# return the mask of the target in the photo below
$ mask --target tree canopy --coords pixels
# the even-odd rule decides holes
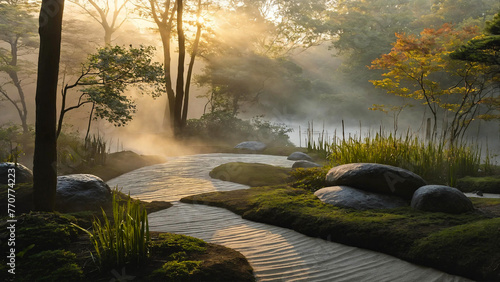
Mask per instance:
[[[490,65],[497,65],[500,69],[500,13],[495,15],[492,21],[487,21],[483,36],[481,35],[471,40],[457,50],[451,53],[451,57],[455,59],[473,62],[478,62]]]
[[[481,113],[480,107],[491,92],[491,77],[487,68],[483,65],[473,62],[466,62],[449,59],[449,54],[465,42],[478,34],[477,29],[471,28],[454,29],[451,25],[446,24],[438,29],[426,29],[418,36],[401,33],[396,35],[398,39],[390,52],[373,61],[371,68],[386,70],[383,79],[370,81],[377,87],[385,90],[391,94],[420,101],[430,110],[434,121],[433,134],[437,134],[438,120],[438,115],[443,114],[451,120],[442,124],[442,138],[449,138],[452,143],[462,136],[472,121]]]
[[[0,71],[8,75],[8,81],[0,83],[0,99],[3,98],[12,104],[19,115],[24,133],[28,133],[28,112],[24,87],[26,83],[23,82],[30,72],[30,62],[22,57],[29,54],[38,47],[38,41],[36,37],[36,20],[31,12],[31,5],[24,1],[14,1],[0,0],[0,42],[6,43],[0,47]],[[16,95],[12,93],[11,85],[15,88]]]
[[[163,76],[163,68],[161,64],[152,61],[154,48],[141,46],[137,49],[131,46],[127,48],[120,46],[106,46],[89,55],[87,61],[82,66],[81,74],[73,84],[65,86],[62,92],[62,104],[59,119],[57,135],[61,132],[64,116],[68,111],[79,108],[86,104],[92,104],[92,109],[90,118],[94,117],[105,119],[116,126],[122,126],[131,120],[136,107],[134,102],[124,94],[130,85],[138,86],[141,91],[147,89],[151,96],[158,97],[164,91]],[[66,101],[68,90],[75,88],[81,93],[75,106],[66,107]]]

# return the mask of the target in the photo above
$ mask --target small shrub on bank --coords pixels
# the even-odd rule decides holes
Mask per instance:
[[[34,139],[32,132],[27,136],[23,135],[21,127],[16,125],[8,124],[0,126],[0,162],[16,162],[21,154],[25,153],[27,151],[32,151],[32,144]],[[23,145],[27,145],[31,148],[23,148]]]

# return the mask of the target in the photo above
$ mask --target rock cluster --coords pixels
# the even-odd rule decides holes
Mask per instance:
[[[451,213],[455,214],[474,210],[472,203],[462,192],[455,188],[437,185],[429,185],[419,176],[407,170],[393,166],[370,163],[353,163],[338,166],[333,168],[327,173],[326,181],[331,187],[323,188],[315,192],[316,196],[324,202],[338,206],[364,210],[369,209],[392,208],[406,206],[411,202],[412,208],[423,211]]]
[[[334,186],[341,185],[349,186],[366,191],[383,194],[396,195],[408,200],[411,200],[414,192],[420,187],[426,185],[426,182],[419,176],[410,171],[400,168],[392,166],[372,163],[352,163],[333,167],[328,173],[326,177],[327,184]]]

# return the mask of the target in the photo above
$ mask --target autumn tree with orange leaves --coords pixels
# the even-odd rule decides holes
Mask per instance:
[[[390,94],[419,101],[430,110],[433,121],[432,138],[437,138],[438,122],[442,120],[441,125],[441,139],[449,140],[452,145],[462,137],[473,120],[481,114],[482,106],[493,93],[492,80],[488,66],[481,63],[453,60],[448,55],[469,40],[479,34],[477,28],[472,27],[456,29],[449,24],[444,24],[440,29],[426,29],[418,35],[399,33],[390,53],[381,56],[372,62],[371,69],[380,69],[388,71],[383,74],[383,79],[371,81],[375,87],[383,89]],[[374,105],[379,109],[385,105]]]

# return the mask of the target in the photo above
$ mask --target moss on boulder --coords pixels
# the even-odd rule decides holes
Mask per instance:
[[[264,164],[256,163],[230,162],[216,167],[208,174],[213,178],[248,185],[252,187],[271,185],[277,185],[286,183],[291,169]]]

